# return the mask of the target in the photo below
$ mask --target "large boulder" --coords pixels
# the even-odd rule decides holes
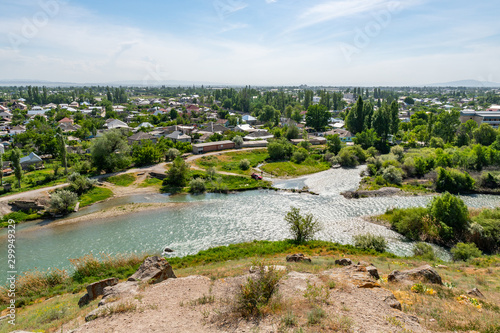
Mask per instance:
[[[109,286],[113,286],[118,284],[118,279],[116,278],[109,278],[111,279],[107,279],[96,282],[91,284],[86,287],[87,291],[87,294],[86,294],[79,300],[78,305],[81,307],[86,305],[93,300],[94,300],[99,296],[104,295],[104,289]]]
[[[304,261],[307,262],[311,262],[311,259],[307,257],[304,256],[304,254],[300,253],[296,254],[289,255],[286,257],[286,261],[289,262],[300,262]]]
[[[156,256],[152,256],[154,257],[149,257],[144,261],[136,272],[132,276],[128,278],[128,281],[139,281],[151,283],[158,283],[163,281],[169,278],[176,278],[176,277],[170,264],[163,258]]]
[[[439,274],[429,265],[425,265],[420,267],[404,271],[394,271],[388,275],[388,282],[399,282],[407,280],[420,280],[431,283],[442,285],[442,280]]]

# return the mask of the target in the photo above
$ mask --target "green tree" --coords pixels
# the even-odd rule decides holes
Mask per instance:
[[[372,127],[381,139],[383,143],[387,142],[388,136],[391,130],[391,119],[387,104],[383,104],[381,108],[374,112],[372,123]]]
[[[308,214],[304,216],[300,215],[300,209],[295,207],[291,207],[291,209],[285,216],[285,221],[288,225],[295,242],[299,243],[299,244],[313,239],[314,236],[321,228],[320,224],[318,220],[314,218],[312,214]]]
[[[281,140],[275,140],[269,143],[268,146],[268,152],[271,160],[282,160],[290,158],[293,152],[293,146],[291,143],[284,139],[279,139]]]
[[[298,127],[294,125],[290,125],[287,130],[285,136],[287,139],[288,140],[297,139],[299,136],[299,131]]]
[[[60,151],[61,163],[65,170],[65,174],[68,174],[68,170],[67,153],[66,145],[64,136],[62,133],[62,131],[59,131],[58,134],[57,133],[60,149]]]
[[[473,135],[476,142],[480,144],[485,146],[489,146],[495,142],[497,136],[497,132],[490,124],[482,123],[479,127],[473,131]]]
[[[349,112],[346,118],[346,126],[348,130],[355,134],[359,132],[363,131],[365,124],[364,104],[363,100],[360,95],[356,103]]]
[[[342,148],[343,146],[343,144],[338,134],[334,134],[336,135],[328,135],[327,138],[327,147],[328,151],[334,153],[334,154],[338,154]]]
[[[318,132],[322,130],[326,127],[331,116],[327,108],[323,105],[318,104],[316,105],[310,105],[306,114],[306,125],[313,128]]]
[[[434,126],[432,133],[437,136],[441,137],[446,143],[451,142],[454,140],[457,130],[460,124],[460,112],[456,110],[452,110],[451,112],[443,111],[437,116],[437,120]]]
[[[0,186],[4,185],[3,184],[3,153],[0,152]]]
[[[291,119],[297,122],[298,123],[299,123],[303,120],[303,116],[301,115],[301,111],[297,109],[295,110],[294,110],[292,114]]]
[[[171,120],[174,120],[178,118],[178,113],[173,107],[170,111],[169,115]]]
[[[367,149],[374,146],[378,138],[376,133],[374,129],[370,129],[365,131],[357,133],[354,139],[353,140],[355,144],[360,144],[363,149]]]
[[[11,154],[11,159],[14,169],[15,178],[17,179],[18,183],[18,188],[21,188],[22,170],[22,168],[20,162],[21,156],[21,152],[18,148],[14,148]]]
[[[174,159],[173,164],[167,173],[167,177],[165,180],[167,185],[174,187],[184,187],[188,184],[189,176],[189,167],[187,163],[179,156]]]
[[[132,156],[134,161],[136,165],[140,166],[147,165],[151,165],[159,162],[162,157],[162,154],[152,142],[151,140],[142,140],[141,144],[135,144],[132,149]]]
[[[398,105],[396,101],[393,101],[390,106],[390,134],[394,134],[398,133],[400,120],[399,119],[399,109]]]
[[[126,139],[119,130],[113,130],[105,133],[103,136],[96,139],[91,149],[92,164],[98,171],[105,170],[107,173],[126,168],[130,165],[131,161],[129,156],[130,148]]]

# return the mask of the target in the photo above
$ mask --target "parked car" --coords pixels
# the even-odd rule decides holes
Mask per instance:
[[[253,179],[258,180],[262,180],[262,176],[255,173],[254,172],[251,176]]]

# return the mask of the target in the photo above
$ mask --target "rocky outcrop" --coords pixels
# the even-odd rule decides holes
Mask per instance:
[[[36,211],[45,210],[48,206],[48,202],[47,204],[46,200],[40,199],[22,199],[18,200],[12,201],[9,204],[15,209],[25,211]]]
[[[344,266],[348,266],[352,265],[352,260],[348,258],[343,258],[341,259],[335,260],[335,264],[337,265]]]
[[[296,254],[288,255],[286,258],[287,263],[288,262],[303,262],[303,261],[307,262],[311,262],[311,259],[307,257],[304,256],[304,254],[300,253]]]
[[[139,283],[134,281],[126,281],[116,285],[105,288],[102,300],[98,304],[99,307],[103,306],[115,300],[128,296],[134,296],[138,294],[139,290]]]
[[[102,280],[91,284],[86,287],[87,291],[87,294],[86,294],[79,300],[78,305],[81,307],[86,305],[93,300],[94,300],[99,296],[104,295],[104,291],[105,287],[112,286],[118,284],[118,279],[116,278],[109,278],[111,279]]]
[[[176,277],[170,264],[163,258],[156,256],[152,256],[154,257],[149,257],[144,261],[136,272],[132,276],[128,278],[128,281],[139,281],[151,283],[158,283],[163,281],[169,278],[176,278]]]
[[[429,265],[425,265],[420,267],[404,271],[395,271],[391,272],[388,276],[388,282],[399,282],[407,280],[420,280],[426,282],[442,285],[442,280],[439,274]]]
[[[372,191],[368,190],[348,191],[341,193],[345,198],[350,199],[354,199],[372,197],[376,197],[391,196],[400,195],[402,192],[402,190],[397,188],[390,187],[386,187],[378,190],[374,190]]]

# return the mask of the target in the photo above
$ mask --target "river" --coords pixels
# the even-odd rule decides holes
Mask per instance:
[[[87,254],[148,253],[160,253],[165,246],[174,249],[179,256],[191,254],[210,247],[255,240],[280,240],[290,237],[283,217],[291,206],[299,207],[302,213],[310,212],[321,221],[323,228],[316,238],[347,244],[353,242],[352,237],[358,234],[371,233],[384,236],[388,242],[388,250],[399,255],[411,255],[412,244],[396,233],[384,227],[366,222],[361,216],[383,213],[387,208],[398,207],[425,206],[431,201],[432,196],[403,196],[356,199],[346,199],[339,194],[344,191],[356,189],[359,183],[361,167],[353,169],[335,169],[291,180],[274,181],[277,188],[301,188],[306,185],[319,196],[269,190],[250,191],[227,195],[222,194],[188,195],[139,195],[117,198],[86,208],[71,216],[78,216],[113,206],[136,202],[176,202],[180,205],[159,210],[147,211],[105,219],[92,220],[73,224],[53,225],[49,222],[29,222],[16,226],[16,268],[18,272],[34,269],[44,270],[52,267],[71,269],[69,258],[77,258]],[[462,196],[468,207],[496,207],[499,202],[498,197],[489,195]],[[6,229],[0,232],[0,267],[0,279],[5,280],[7,270],[7,244]],[[444,260],[450,256],[446,250],[435,247]]]

